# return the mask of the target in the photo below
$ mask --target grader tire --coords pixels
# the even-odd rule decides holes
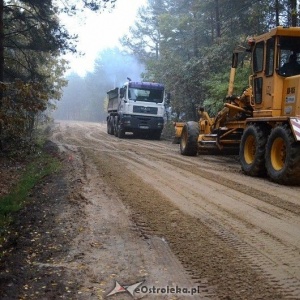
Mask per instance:
[[[300,146],[297,142],[296,143],[289,125],[285,124],[286,125],[275,127],[272,131],[267,142],[265,155],[267,172],[271,180],[279,184],[292,185],[300,183]]]
[[[242,170],[246,175],[253,176],[262,176],[266,174],[265,163],[265,147],[267,140],[268,132],[263,126],[255,125],[250,125],[244,130],[241,141],[239,154],[240,162]]]
[[[198,152],[198,145],[199,127],[198,123],[193,121],[188,121],[184,126],[182,130],[181,138],[180,143],[180,151],[182,155],[191,156],[196,156]]]

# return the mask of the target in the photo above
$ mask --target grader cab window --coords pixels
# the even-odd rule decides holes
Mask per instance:
[[[279,42],[279,47],[280,51],[279,52],[279,75],[287,77],[290,76],[299,75],[300,73],[300,37],[280,37]]]
[[[253,71],[256,73],[260,72],[263,70],[263,66],[264,48],[264,42],[259,42],[261,43],[257,43],[253,54]]]
[[[254,83],[254,93],[255,103],[257,104],[261,104],[262,102],[262,98],[263,82],[263,78],[261,77],[257,78],[255,78]]]
[[[268,40],[266,44],[266,61],[265,72],[266,76],[271,76],[273,75],[274,63],[275,46],[275,42],[274,38],[272,38]]]

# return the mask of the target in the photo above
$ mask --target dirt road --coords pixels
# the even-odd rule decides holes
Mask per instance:
[[[48,264],[39,264],[40,268],[64,268],[66,279],[74,283],[68,292],[72,292],[72,299],[133,299],[128,291],[107,297],[117,282],[124,286],[142,282],[140,293],[135,293],[134,298],[154,299],[300,299],[300,187],[281,186],[262,178],[253,178],[242,175],[237,156],[211,156],[185,157],[180,155],[178,146],[168,141],[155,141],[131,138],[119,139],[106,133],[106,126],[94,123],[58,122],[53,132],[52,139],[66,156],[69,169],[67,176],[69,184],[69,201],[71,206],[78,205],[77,215],[66,209],[59,217],[61,230],[76,228],[76,233],[71,240],[66,256],[54,259]],[[163,289],[157,294],[153,294],[153,288],[168,288],[177,287],[177,291]],[[183,293],[193,290],[194,296]]]

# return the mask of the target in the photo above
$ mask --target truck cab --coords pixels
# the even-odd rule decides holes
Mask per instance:
[[[156,139],[160,139],[161,133],[164,125],[165,105],[165,86],[159,83],[145,82],[140,82],[128,81],[119,90],[119,95],[116,109],[108,112],[113,116],[109,118],[112,120],[114,134],[119,137],[124,137],[127,131],[139,136],[147,136]]]

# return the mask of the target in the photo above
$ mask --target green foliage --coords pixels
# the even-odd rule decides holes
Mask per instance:
[[[75,52],[75,48],[71,40],[76,37],[70,36],[66,30],[59,24],[59,20],[56,15],[56,10],[51,1],[42,1],[24,0],[22,1],[14,1],[11,5],[9,4],[4,6],[4,64],[4,81],[11,81],[18,78],[24,81],[31,80],[37,80],[42,81],[46,79],[49,73],[42,72],[40,66],[45,65],[49,66],[49,60],[56,58],[62,53],[69,51]]]
[[[26,83],[20,80],[16,80],[15,82],[0,84],[0,89],[2,93],[2,105],[0,111],[1,139],[2,143],[2,147],[5,151],[16,148],[21,149],[33,143],[32,135],[35,125],[35,121],[39,116],[41,111],[45,111],[48,106],[49,92],[48,87],[37,82],[28,82]]]
[[[208,111],[211,116],[215,115],[219,110],[223,108],[224,102],[227,95],[229,80],[229,72],[223,73],[218,73],[214,74],[208,79],[204,83],[206,91],[206,96],[203,105],[206,111]],[[248,61],[244,66],[237,69],[235,80],[234,95],[240,96],[244,90],[248,85],[249,78],[251,70],[250,69],[250,65]]]
[[[32,162],[28,164],[26,168],[19,181],[14,189],[11,193],[0,198],[0,228],[2,228],[13,220],[13,216],[15,212],[19,211],[29,200],[28,196],[32,188],[44,177],[60,170],[61,166],[59,161],[55,158],[44,153],[40,153],[37,157],[32,157]]]
[[[228,84],[228,78],[229,77],[222,73],[220,74],[214,74],[216,75],[210,77],[210,79],[206,81],[204,85],[207,91],[207,95],[203,104],[204,107],[206,111],[208,111],[210,115],[214,115],[221,109],[222,109],[224,102],[224,98],[225,98],[227,94]]]
[[[53,104],[50,100],[60,100],[62,93],[62,89],[67,83],[63,76],[68,64],[59,56],[68,52],[76,52],[76,36],[71,36],[59,22],[58,14],[65,13],[71,15],[86,8],[95,11],[100,11],[114,6],[115,0],[84,0],[78,1],[72,0],[65,2],[63,8],[60,2],[48,0],[43,1],[37,0],[12,0],[6,1],[0,0],[1,9],[0,14],[0,92],[0,151],[7,150],[16,146],[31,145],[33,131],[37,120],[41,119],[41,115],[48,108],[53,108]]]

